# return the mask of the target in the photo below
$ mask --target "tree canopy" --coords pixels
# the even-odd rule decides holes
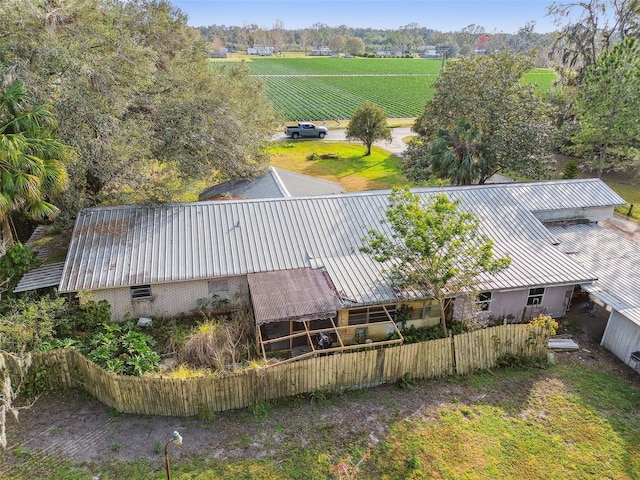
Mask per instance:
[[[390,262],[389,277],[398,290],[411,289],[433,297],[439,303],[443,333],[447,335],[446,318],[454,297],[460,294],[469,294],[475,291],[479,276],[484,273],[496,273],[507,267],[510,261],[507,257],[495,258],[493,250],[493,241],[479,231],[479,220],[474,214],[461,210],[457,201],[452,201],[444,194],[435,195],[427,202],[421,201],[420,197],[407,189],[394,189],[389,196],[389,206],[386,211],[386,220],[393,232],[391,237],[372,229],[364,240],[363,252],[370,254],[379,262]]]
[[[260,83],[250,77],[242,65],[212,71],[208,62],[209,47],[197,30],[188,26],[186,16],[165,0],[85,0],[61,4],[53,1],[13,0],[3,4],[0,24],[3,40],[0,46],[0,84],[20,79],[39,103],[48,103],[59,122],[58,133],[62,141],[75,149],[79,155],[69,164],[70,188],[64,198],[63,208],[70,217],[80,208],[106,202],[162,201],[176,199],[194,179],[222,180],[247,177],[266,166],[267,160],[262,150],[272,135],[274,114]]]
[[[8,216],[14,211],[21,211],[31,218],[40,220],[54,217],[58,212],[58,208],[50,202],[53,197],[61,193],[69,183],[65,164],[71,157],[69,148],[52,135],[57,123],[45,105],[31,106],[29,97],[25,88],[20,81],[15,80],[0,95],[0,221],[2,225],[1,239],[8,244],[14,244],[14,237]]]
[[[577,131],[571,138],[571,144],[564,150],[582,158],[584,165],[600,174],[612,170],[620,170],[640,163],[640,45],[635,37],[630,37],[603,54],[588,68],[580,90],[574,102],[574,110],[577,122]]]
[[[558,69],[565,83],[581,83],[589,67],[595,64],[601,54],[610,50],[618,43],[628,38],[637,36],[640,32],[640,0],[587,0],[583,1],[556,1],[549,6],[548,13],[556,18],[556,24],[561,28],[551,48],[550,55],[557,63]]]
[[[346,131],[346,139],[356,139],[362,142],[366,148],[365,156],[370,155],[372,144],[378,140],[385,140],[390,142],[392,139],[391,131],[387,125],[387,117],[384,111],[378,106],[370,102],[366,102],[357,108],[351,118]]]
[[[521,81],[523,74],[532,67],[530,56],[502,51],[491,55],[471,57],[449,62],[436,82],[434,96],[412,128],[420,135],[419,140],[408,148],[403,167],[408,177],[415,181],[422,181],[437,173],[457,183],[483,183],[494,174],[504,171],[513,171],[536,179],[546,175],[552,163],[552,147],[555,139],[548,104],[535,93],[532,85],[526,85]]]

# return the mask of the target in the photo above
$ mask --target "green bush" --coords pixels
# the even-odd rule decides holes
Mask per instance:
[[[578,165],[576,161],[570,160],[564,166],[562,178],[567,179],[574,179],[578,177]]]
[[[22,350],[30,351],[38,349],[41,343],[51,341],[53,338],[55,321],[65,313],[65,299],[58,297],[46,296],[39,298],[27,295],[20,298],[9,298],[4,300],[0,306],[0,349],[12,352],[18,352]]]
[[[424,327],[406,326],[401,333],[404,338],[404,343],[415,343],[443,338],[442,333],[442,328],[439,324],[434,326]],[[394,333],[389,336],[389,339],[394,339],[399,337]]]
[[[98,302],[90,301],[82,305],[69,305],[66,314],[62,316],[56,323],[56,337],[61,338],[76,336],[79,332],[95,332],[102,324],[110,322],[111,316],[111,310],[110,305],[105,299]]]
[[[0,257],[0,291],[12,292],[24,274],[28,271],[30,267],[36,263],[36,256],[29,246],[18,244],[14,244],[6,249],[5,254]]]
[[[113,373],[124,375],[135,375],[140,376],[148,372],[157,370],[160,358],[158,353],[154,350],[155,340],[147,334],[137,331],[134,322],[125,322],[124,324],[106,323],[102,324],[101,330],[89,339],[88,345],[84,347],[86,356],[101,367]]]

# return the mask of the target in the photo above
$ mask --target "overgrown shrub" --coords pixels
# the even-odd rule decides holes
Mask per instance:
[[[56,334],[58,338],[72,337],[81,332],[94,332],[102,325],[110,322],[111,316],[111,306],[107,301],[103,300],[98,302],[88,301],[82,305],[76,304],[70,304],[65,315],[61,316],[56,323]]]
[[[103,323],[100,330],[88,340],[88,344],[84,347],[86,356],[91,360],[106,370],[116,374],[140,376],[144,374],[158,369],[160,357],[154,349],[155,341],[152,337],[139,331],[133,322],[125,322],[124,324],[110,323]]]
[[[20,298],[7,298],[0,304],[0,349],[11,352],[30,351],[36,350],[42,342],[52,341],[56,319],[60,318],[65,312],[65,300],[59,297],[47,296],[39,298],[28,295]]]
[[[436,325],[427,327],[416,327],[411,325],[406,327],[402,331],[402,335],[404,338],[404,343],[414,343],[443,338],[442,333],[442,328],[440,325]],[[394,333],[389,336],[389,339],[397,338],[397,334]]]
[[[239,364],[250,359],[253,348],[253,325],[251,312],[245,309],[240,309],[232,313],[228,318],[220,317],[207,320],[195,328],[179,352],[178,361],[195,367],[210,368],[219,371],[232,370]]]
[[[444,338],[442,334],[442,328],[439,324],[434,326],[416,327],[411,325],[406,327],[402,330],[402,335],[404,338],[404,343],[415,343]],[[466,321],[459,321],[453,322],[450,326],[450,332],[454,335],[484,328],[486,327],[483,323],[468,320]],[[399,337],[395,332],[389,335],[388,339],[395,339]]]

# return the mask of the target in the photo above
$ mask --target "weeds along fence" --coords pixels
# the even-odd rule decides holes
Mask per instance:
[[[82,388],[106,405],[124,413],[172,416],[190,416],[247,407],[265,401],[319,391],[333,393],[343,390],[364,388],[397,381],[402,378],[422,379],[444,377],[455,373],[463,375],[493,368],[501,356],[512,355],[521,358],[532,358],[546,354],[548,333],[540,327],[528,328],[522,325],[505,325],[462,334],[449,338],[377,349],[371,348],[361,351],[334,354],[226,374],[182,379],[146,376],[142,377],[120,376],[105,371],[73,349],[44,352],[34,356],[33,373],[42,384],[57,388]]]

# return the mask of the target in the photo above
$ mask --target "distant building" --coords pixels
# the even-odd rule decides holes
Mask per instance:
[[[247,55],[269,56],[273,55],[275,51],[274,47],[260,45],[256,45],[256,46],[248,48],[247,49]]]
[[[400,56],[404,55],[402,50],[397,48],[392,48],[394,49],[390,49],[380,50],[376,51],[376,55],[381,56]]]
[[[421,55],[422,58],[438,58],[441,56],[436,47],[434,46],[426,46],[424,50]]]
[[[324,46],[322,47],[318,47],[313,50],[309,53],[309,55],[314,56],[331,56],[334,52],[328,47]]]

